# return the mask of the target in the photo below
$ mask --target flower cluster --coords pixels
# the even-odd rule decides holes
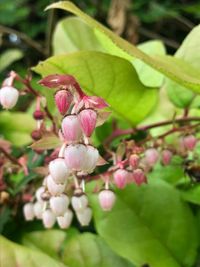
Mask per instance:
[[[108,113],[101,110],[108,106],[102,98],[94,96],[88,96],[84,94],[76,81],[72,76],[66,75],[50,75],[40,81],[41,84],[50,88],[56,88],[55,99],[55,103],[60,113],[63,117],[61,123],[61,129],[59,133],[60,138],[63,143],[57,158],[49,162],[49,175],[43,180],[43,186],[38,189],[35,196],[36,202],[24,204],[24,215],[27,220],[31,220],[35,217],[43,220],[44,227],[49,228],[53,226],[56,220],[61,228],[67,228],[71,223],[73,214],[69,207],[70,203],[80,224],[84,226],[89,224],[92,216],[92,211],[88,203],[88,199],[85,193],[84,181],[86,176],[92,173],[97,165],[100,164],[101,158],[98,151],[91,143],[90,138],[96,127],[104,122]],[[99,201],[104,210],[109,210],[114,203],[115,197],[113,192],[107,188],[99,194]],[[66,193],[71,184],[73,187],[73,193],[71,197]]]

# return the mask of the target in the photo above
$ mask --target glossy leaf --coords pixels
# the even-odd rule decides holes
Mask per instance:
[[[85,23],[79,18],[75,17],[69,17],[71,18],[66,18],[58,22],[55,29],[52,42],[53,42],[53,53],[56,54],[68,53],[83,50],[104,51],[104,50],[95,35],[92,29]]]
[[[33,249],[33,250],[20,245],[12,242],[8,240],[2,236],[0,236],[1,251],[0,264],[1,266],[10,267],[20,266],[21,267],[41,267],[39,266],[46,267],[64,267],[65,265],[53,259],[47,255],[37,250]]]
[[[94,216],[98,234],[103,237],[110,247],[120,255],[128,259],[133,263],[139,266],[147,263],[152,267],[164,267],[168,266],[173,267],[192,266],[196,258],[198,242],[197,235],[197,228],[195,220],[188,206],[181,199],[178,191],[164,181],[153,179],[149,184],[139,187],[129,185],[126,189],[117,192],[117,202],[114,208],[111,212],[102,212],[99,207],[96,197],[93,197],[92,204],[94,211]]]
[[[59,1],[61,2],[54,3],[47,7],[47,9],[54,8],[59,8],[64,10],[69,11],[78,16],[91,27],[95,29],[104,39],[102,43],[106,49],[107,46],[111,50],[112,48],[113,53],[128,59],[133,58],[131,57],[137,58],[144,62],[148,65],[162,73],[171,79],[177,82],[183,86],[186,86],[192,90],[196,92],[200,92],[200,82],[199,75],[193,73],[193,76],[189,75],[185,68],[183,69],[177,64],[173,64],[166,56],[163,61],[161,57],[149,56],[125,40],[118,36],[107,28],[83,12],[70,1]],[[189,70],[190,65],[186,64]]]
[[[124,59],[99,52],[82,51],[68,55],[61,55],[52,57],[41,63],[33,69],[35,71],[43,76],[51,74],[68,74],[73,75],[77,79],[84,91],[92,95],[96,95],[104,98],[116,113],[131,123],[136,124],[146,117],[153,108],[156,102],[157,96],[157,90],[152,88],[145,87],[139,80],[136,72],[130,63]]]

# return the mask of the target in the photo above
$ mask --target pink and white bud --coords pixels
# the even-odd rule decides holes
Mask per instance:
[[[50,174],[47,178],[47,187],[50,194],[54,196],[57,195],[59,195],[64,192],[66,185],[66,183],[62,184],[59,184],[55,183],[55,182]]]
[[[33,206],[35,217],[38,219],[42,219],[43,210],[44,204],[45,203],[40,202],[36,201],[38,202],[35,202],[34,206]]]
[[[189,136],[185,136],[183,139],[183,143],[185,148],[192,151],[192,149],[193,151],[197,143],[197,140],[195,136],[193,135],[187,135]]]
[[[145,153],[145,158],[147,163],[151,166],[152,166],[157,162],[159,158],[159,154],[157,150],[154,148],[150,148],[146,150]]]
[[[26,220],[26,221],[30,221],[33,220],[35,215],[34,214],[34,210],[33,205],[32,203],[28,203],[24,205],[23,209],[23,213]]]
[[[161,157],[161,161],[164,166],[165,164],[165,166],[170,164],[171,160],[173,155],[171,151],[167,149],[166,149],[162,151]]]
[[[89,173],[93,172],[93,171],[95,168],[98,162],[99,158],[99,153],[97,149],[90,145],[86,146],[86,148],[85,160],[84,164],[82,168],[82,171],[89,174]]]
[[[116,199],[115,193],[113,191],[106,189],[104,190],[103,190],[99,193],[98,197],[101,208],[105,211],[110,211],[113,207],[115,203]]]
[[[79,120],[77,116],[75,115],[67,115],[62,121],[61,127],[63,136],[64,137],[66,141],[73,142],[79,141],[81,139],[82,133],[82,132]]]
[[[45,188],[46,187],[42,186],[38,188],[35,194],[36,198],[38,202],[43,202],[42,194],[45,192]]]
[[[50,198],[50,205],[51,209],[56,216],[63,216],[66,211],[67,211],[69,204],[70,201],[69,200],[68,196],[67,196],[63,194],[59,196],[54,196]]]
[[[147,179],[145,174],[143,170],[141,169],[137,169],[133,171],[133,182],[134,182],[139,186],[144,183],[147,183]]]
[[[64,154],[65,162],[70,171],[79,171],[83,170],[85,163],[86,159],[87,149],[85,145],[81,144],[78,144],[74,145],[70,145],[66,147]]]
[[[73,217],[73,212],[69,209],[63,214],[65,215],[57,217],[57,221],[60,228],[62,229],[66,229],[70,227]]]
[[[84,133],[87,137],[90,137],[92,134],[95,128],[97,120],[97,112],[92,109],[84,109],[79,113],[78,118],[79,118],[81,127]]]
[[[127,171],[123,169],[119,169],[115,171],[113,175],[114,177],[114,182],[116,186],[120,189],[126,188],[124,187],[128,184],[127,183],[129,180],[130,173]]]
[[[62,158],[58,158],[50,162],[49,167],[49,172],[53,179],[55,183],[65,183],[70,173],[69,169],[68,168],[65,163],[65,160]]]
[[[140,158],[137,154],[132,154],[129,159],[129,163],[131,167],[136,168],[138,167]]]
[[[56,92],[55,97],[55,102],[57,107],[59,111],[62,115],[65,115],[69,108],[72,102],[73,98],[73,97],[70,91],[66,90],[60,90]]]
[[[56,221],[56,217],[53,212],[49,209],[48,209],[44,211],[42,215],[42,219],[44,227],[47,228],[52,228]]]
[[[0,89],[0,104],[4,107],[2,108],[9,109],[13,108],[16,104],[18,100],[19,94],[18,90],[13,87],[9,86],[5,86]]]
[[[85,194],[81,194],[83,195],[77,196],[76,195],[72,197],[71,202],[73,209],[77,212],[84,210],[88,205],[88,199],[86,195]]]
[[[92,212],[91,208],[88,207],[80,211],[76,212],[77,218],[81,225],[84,226],[90,225],[89,224],[92,218]]]

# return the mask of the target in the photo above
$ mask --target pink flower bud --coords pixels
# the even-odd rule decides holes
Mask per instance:
[[[56,217],[53,212],[49,209],[48,209],[44,211],[42,215],[42,219],[44,227],[47,228],[52,228],[56,221]]]
[[[72,102],[73,98],[73,97],[70,91],[66,90],[60,90],[56,92],[55,97],[55,102],[57,107],[59,111],[62,115],[65,115],[69,108]]]
[[[195,147],[197,143],[197,140],[195,136],[193,135],[187,135],[189,136],[185,136],[183,139],[183,143],[186,149],[190,150],[192,151]]]
[[[50,162],[49,167],[49,172],[53,179],[55,183],[65,183],[65,182],[68,177],[70,173],[68,168],[65,163],[65,160],[62,158],[58,158]]]
[[[88,199],[86,195],[85,194],[81,194],[83,195],[77,196],[76,195],[72,197],[71,202],[73,208],[76,212],[81,211],[87,207],[88,205]]]
[[[82,135],[82,131],[81,128],[80,123],[77,116],[75,115],[67,115],[62,121],[62,126],[61,124],[62,132],[62,133],[66,141],[72,142],[79,141]]]
[[[115,171],[113,175],[114,175],[114,182],[118,188],[122,189],[125,188],[126,185],[129,179],[130,174],[129,173],[128,171],[121,169],[117,169],[119,170]]]
[[[47,178],[47,187],[50,194],[54,196],[57,195],[59,195],[64,192],[66,185],[66,183],[62,184],[59,184],[55,183],[55,182],[51,176],[50,174]]]
[[[147,179],[143,170],[141,169],[137,169],[133,171],[133,181],[139,186],[144,183],[147,183]]]
[[[43,202],[42,195],[45,191],[45,187],[43,186],[41,187],[39,187],[36,192],[35,195],[38,202]]]
[[[93,171],[96,166],[98,162],[99,157],[99,153],[97,149],[90,145],[86,146],[86,151],[85,160],[84,164],[82,168],[83,172],[88,173],[88,174],[92,172],[93,172]]]
[[[87,150],[86,146],[81,144],[78,144],[74,145],[70,145],[66,147],[64,154],[65,158],[65,162],[68,168],[73,171],[81,171],[83,168],[84,167]]]
[[[44,204],[41,202],[37,202],[34,204],[34,208],[33,206],[35,217],[38,219],[42,219],[43,209]]]
[[[63,216],[66,211],[67,211],[69,204],[69,200],[68,196],[67,196],[63,194],[59,196],[54,196],[50,198],[50,206],[53,212],[56,216]]]
[[[100,192],[98,196],[100,205],[103,210],[106,211],[110,211],[113,207],[115,203],[116,199],[115,193],[113,191],[106,189]]]
[[[18,90],[13,87],[9,86],[5,86],[0,89],[0,103],[3,107],[3,108],[7,109],[11,109],[12,108],[16,105],[19,95],[19,94]]]
[[[89,225],[90,222],[92,217],[92,212],[91,208],[87,207],[89,208],[86,208],[78,212],[76,212],[77,218],[80,223],[82,226],[86,226]]]
[[[26,220],[26,221],[30,221],[34,219],[34,210],[33,205],[32,203],[28,203],[24,205],[23,210],[24,216]]]
[[[139,163],[139,159],[140,159],[138,155],[136,154],[132,154],[129,159],[129,162],[130,166],[134,167],[132,168],[137,168]]]
[[[97,120],[97,112],[92,109],[85,109],[81,111],[78,116],[80,121],[81,127],[84,133],[87,137],[90,137],[92,134],[95,128]]]
[[[59,226],[60,226],[61,229],[65,229],[69,228],[69,227],[71,224],[73,217],[73,212],[69,209],[63,214],[65,215],[57,217],[57,221]]]
[[[33,114],[34,119],[37,120],[43,120],[45,116],[44,112],[43,112],[40,110],[36,110]]]
[[[162,151],[161,158],[162,156],[161,160],[163,165],[169,165],[171,161],[173,155],[171,151],[166,149]]]
[[[146,150],[145,153],[145,158],[147,163],[151,166],[152,166],[157,162],[159,158],[159,154],[157,150],[154,148],[150,148]]]

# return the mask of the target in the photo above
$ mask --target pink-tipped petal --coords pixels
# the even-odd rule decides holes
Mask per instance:
[[[98,197],[100,206],[101,206],[102,210],[106,211],[110,211],[113,207],[115,203],[116,199],[115,193],[113,191],[106,189],[104,190],[103,190],[99,193]]]
[[[60,90],[56,92],[55,97],[55,102],[57,107],[59,111],[62,115],[65,115],[69,108],[73,100],[73,97],[70,91],[66,90]]]
[[[77,116],[75,115],[68,115],[70,116],[66,116],[62,121],[62,125],[61,126],[63,135],[66,141],[72,142],[79,141],[82,135],[82,132],[79,120]]]
[[[122,169],[118,169],[118,170],[114,172],[113,177],[114,175],[114,182],[116,186],[120,189],[126,188],[124,187],[126,186],[129,179],[130,174],[129,173],[128,171]]]
[[[90,109],[85,109],[81,111],[78,116],[80,121],[81,127],[84,133],[87,137],[90,137],[92,134],[95,128],[97,120],[97,114],[94,110]]]

